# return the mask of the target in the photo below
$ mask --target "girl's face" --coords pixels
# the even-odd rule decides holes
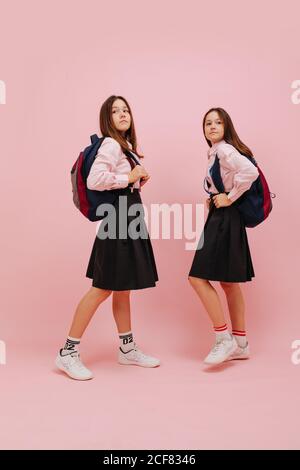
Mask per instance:
[[[224,138],[224,124],[222,120],[216,111],[211,111],[206,117],[204,126],[205,136],[212,144],[216,143],[220,141]]]
[[[112,118],[114,125],[117,130],[123,134],[130,128],[131,124],[131,118],[129,110],[126,104],[123,100],[119,99],[115,100],[112,106]]]

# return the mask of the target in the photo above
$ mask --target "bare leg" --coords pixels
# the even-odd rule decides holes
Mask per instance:
[[[118,333],[123,333],[131,331],[131,323],[130,300],[130,290],[125,291],[113,291],[113,313],[117,328]]]
[[[200,279],[195,277],[189,276],[189,280],[192,286],[201,300],[214,326],[214,327],[223,326],[226,322],[224,315],[219,297],[216,291],[213,287],[208,280]]]
[[[238,283],[227,283],[221,282],[221,285],[226,295],[230,316],[233,330],[240,330],[245,331],[245,305],[242,292],[240,287]]]
[[[69,336],[76,338],[81,338],[90,321],[100,304],[109,297],[112,291],[108,290],[100,289],[95,287],[91,287],[90,289],[84,296],[79,303],[76,309],[71,327],[69,332]]]
[[[126,291],[113,291],[113,313],[119,335],[131,331],[130,292],[130,290]],[[144,367],[156,367],[160,365],[160,361],[156,358],[144,354],[137,346],[131,338],[129,342],[121,340],[121,345],[119,348],[119,357],[118,362],[124,365],[133,364]]]

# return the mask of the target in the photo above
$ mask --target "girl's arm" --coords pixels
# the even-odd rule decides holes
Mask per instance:
[[[116,174],[116,166],[122,155],[122,151],[121,147],[117,141],[107,136],[103,142],[94,161],[87,179],[87,188],[93,190],[99,190],[99,191],[123,188],[128,186],[129,183],[128,174]]]
[[[227,196],[233,203],[236,200],[246,191],[251,187],[252,183],[256,180],[259,175],[257,168],[244,156],[239,153],[232,145],[228,144],[221,144],[218,149],[217,155],[219,156],[221,166],[233,172],[234,172],[233,179],[233,187]]]

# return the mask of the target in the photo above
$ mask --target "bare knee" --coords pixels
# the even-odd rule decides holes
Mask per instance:
[[[236,283],[224,282],[220,282],[220,284],[222,288],[225,292],[227,292],[234,289],[238,284]]]
[[[107,298],[111,295],[112,291],[110,290],[103,289],[94,287],[92,286],[89,292],[90,294],[91,295],[100,302],[104,301]]]
[[[191,276],[188,276],[188,279],[191,285],[193,286],[198,285],[198,286],[202,284],[207,284],[208,282],[207,280]]]
[[[196,281],[197,278],[190,276],[188,276],[188,280],[189,282],[192,286],[195,285]]]
[[[128,298],[131,292],[130,290],[123,290],[121,291],[113,291],[113,296],[115,299]]]

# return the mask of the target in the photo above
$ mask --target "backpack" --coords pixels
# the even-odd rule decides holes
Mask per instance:
[[[101,216],[97,215],[97,208],[102,204],[114,204],[122,189],[108,190],[101,191],[88,189],[86,184],[89,173],[93,163],[97,155],[99,149],[105,138],[104,136],[100,138],[95,134],[90,137],[92,143],[82,151],[80,153],[72,167],[71,172],[71,180],[73,196],[73,201],[78,210],[91,221],[95,221],[102,220],[105,216]],[[132,161],[133,160],[136,164],[140,164],[133,154],[127,150],[125,153],[132,168],[135,166]],[[128,185],[133,187],[133,184]]]
[[[255,227],[265,220],[269,215],[273,207],[272,200],[276,195],[270,192],[265,176],[254,158],[243,154],[257,168],[259,175],[248,190],[243,193],[237,200],[237,208],[241,214],[246,227]],[[219,193],[224,193],[225,190],[221,176],[219,159],[217,155],[216,155],[214,163],[210,169],[210,173],[214,184]],[[204,184],[204,190],[211,195],[210,191],[207,191]]]

